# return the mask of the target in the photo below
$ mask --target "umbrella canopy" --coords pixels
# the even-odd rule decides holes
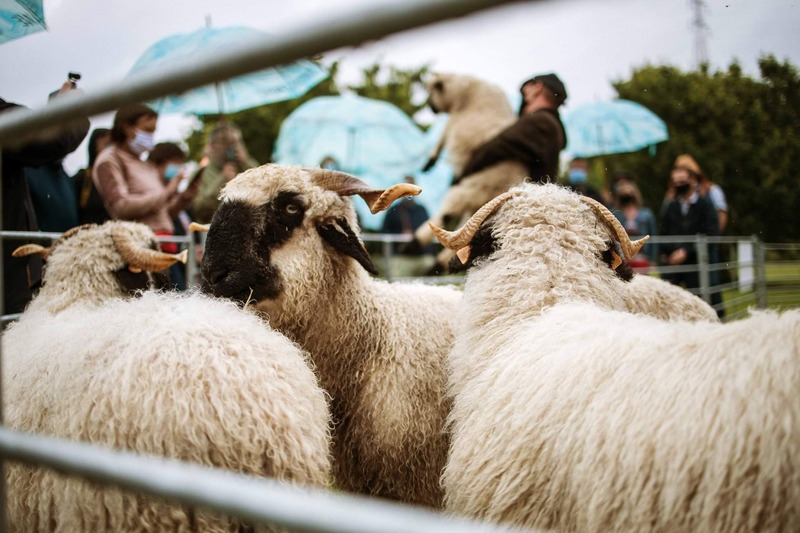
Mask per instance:
[[[301,96],[329,76],[327,70],[312,61],[300,60],[289,64],[267,69],[228,80],[215,85],[204,86],[181,94],[168,96],[151,103],[155,110],[161,113],[192,113],[200,115],[229,113]],[[202,61],[208,54],[238,47],[247,42],[264,38],[266,34],[254,29],[242,27],[229,27],[219,28],[207,27],[188,34],[180,34],[167,37],[150,46],[131,68],[128,76],[158,71],[175,65]]]
[[[611,154],[632,152],[668,140],[667,128],[665,122],[647,108],[635,102],[619,99],[608,102],[596,102],[582,105],[564,115],[564,124],[567,132],[568,144],[565,150],[574,157],[590,157]]]
[[[44,19],[43,4],[42,0],[0,0],[0,43],[6,42],[33,33],[45,30],[46,26]]]
[[[276,143],[273,158],[276,163],[318,166],[327,156],[334,160],[338,169],[355,175],[375,187],[385,187],[395,183],[402,182],[404,178],[423,166],[430,148],[424,133],[407,114],[389,102],[352,95],[316,97],[301,105],[283,121]],[[363,226],[372,229],[379,227],[382,216],[371,215],[363,202],[355,202]]]

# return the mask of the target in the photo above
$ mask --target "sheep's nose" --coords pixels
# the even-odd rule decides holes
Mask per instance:
[[[212,271],[209,277],[210,281],[213,286],[217,286],[223,284],[229,277],[230,273],[229,269],[225,268],[219,268]]]

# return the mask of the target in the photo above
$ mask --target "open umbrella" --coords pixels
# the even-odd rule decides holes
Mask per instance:
[[[352,95],[316,97],[301,105],[283,121],[276,143],[273,160],[279,163],[319,166],[326,157],[333,158],[338,169],[355,175],[376,187],[385,187],[399,182],[424,165],[429,149],[424,133],[407,114],[389,102]],[[355,202],[366,228],[379,226],[381,218],[369,214],[361,203]]]
[[[583,158],[611,154],[632,152],[668,140],[666,123],[646,107],[631,101],[619,99],[607,102],[596,102],[582,105],[564,115],[564,120],[568,141],[565,151],[575,157]]]
[[[0,0],[0,43],[6,42],[33,33],[45,30],[46,28],[43,9],[42,0]]]
[[[231,113],[258,106],[299,97],[329,76],[328,71],[313,61],[301,60],[289,64],[267,69],[182,93],[161,98],[151,104],[159,113],[193,113],[198,115]],[[264,38],[266,34],[254,29],[242,27],[206,27],[191,33],[174,35],[158,41],[146,50],[129,71],[128,76],[159,71],[174,65],[202,61],[208,54],[238,47],[246,42]]]

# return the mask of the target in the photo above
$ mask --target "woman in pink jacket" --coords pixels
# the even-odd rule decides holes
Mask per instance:
[[[111,144],[96,159],[93,171],[93,179],[108,212],[113,218],[140,222],[146,224],[158,235],[173,235],[173,225],[170,213],[178,212],[186,207],[197,192],[197,187],[190,187],[179,194],[178,189],[181,180],[174,180],[164,184],[157,169],[153,164],[143,160],[142,156],[154,147],[154,137],[158,116],[154,110],[143,104],[132,104],[120,108],[116,113],[111,131]],[[174,247],[174,243],[164,243],[161,248],[170,252]]]

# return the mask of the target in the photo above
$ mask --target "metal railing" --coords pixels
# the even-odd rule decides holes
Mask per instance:
[[[653,236],[648,243],[657,246],[661,244],[684,244],[696,247],[698,260],[696,264],[672,266],[654,264],[640,268],[634,268],[637,273],[669,278],[673,274],[692,274],[697,276],[698,285],[686,289],[702,298],[727,320],[744,317],[750,307],[762,308],[773,307],[779,308],[800,307],[800,259],[793,261],[792,256],[800,258],[800,244],[787,243],[777,244],[764,244],[756,237],[709,237],[701,234],[689,236]],[[459,284],[464,282],[463,276],[411,277],[397,276],[394,261],[397,255],[392,244],[411,242],[411,236],[371,233],[367,233],[362,236],[364,241],[382,243],[380,263],[383,267],[381,274],[385,279],[398,281],[411,280],[436,284]]]
[[[94,94],[56,100],[46,108],[37,111],[15,110],[0,115],[0,145],[15,147],[31,140],[53,135],[53,125],[114,110],[125,104],[150,100],[319,54],[341,47],[358,45],[390,34],[457,17],[518,0],[408,0],[404,2],[382,2],[359,8],[331,13],[239,49],[212,54],[158,73],[145,74],[108,87]],[[263,514],[247,516],[257,522],[313,531],[469,531],[479,527],[454,521],[448,526],[442,517],[430,512],[413,513],[409,510],[382,513],[376,511],[378,502],[354,496],[347,518],[337,511],[337,505],[328,505],[324,499],[333,496],[310,493],[301,512],[288,517],[279,506],[265,506]],[[96,478],[101,475],[114,484],[133,487],[144,493],[160,494],[159,489],[141,478],[158,478],[160,468],[138,457],[129,457],[124,470],[116,460],[102,461],[103,451],[83,444],[68,449],[87,460],[62,461],[61,444],[42,437],[28,436],[24,438],[5,428],[0,428],[3,438],[0,447],[0,458],[23,460],[57,468],[70,474]],[[233,478],[230,482],[235,489],[236,501],[263,502],[259,500],[258,487]],[[231,503],[225,495],[204,484],[207,489],[202,504],[220,509]],[[4,462],[0,460],[0,531],[7,531]],[[190,484],[183,484],[170,494],[176,501],[191,505],[197,501]],[[179,476],[195,468],[187,465],[175,465],[174,475]],[[0,283],[0,307],[4,301],[3,283]],[[0,422],[2,422],[2,392],[0,388]],[[273,496],[287,495],[276,488]],[[2,261],[0,261],[0,279],[4,279]],[[204,477],[192,478],[200,486]],[[0,240],[0,258],[3,248],[4,235]],[[363,530],[354,526],[362,523],[368,525]],[[248,513],[247,509],[239,508],[235,512]],[[0,206],[4,205],[0,186]],[[484,530],[500,530],[486,526]]]

